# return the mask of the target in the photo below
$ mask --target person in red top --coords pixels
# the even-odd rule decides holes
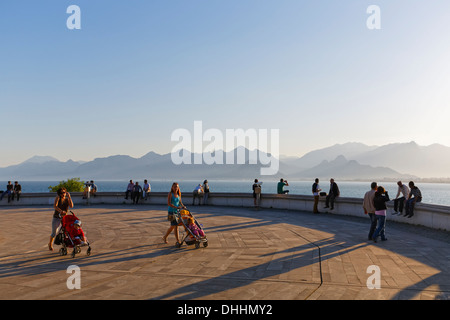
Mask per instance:
[[[74,224],[69,233],[74,243],[74,245],[85,245],[87,244],[87,240],[83,231],[81,228],[81,222],[80,220],[76,220],[74,223]]]

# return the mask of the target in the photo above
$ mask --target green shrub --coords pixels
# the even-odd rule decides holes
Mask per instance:
[[[84,182],[80,181],[80,178],[71,178],[73,179],[69,179],[66,181],[60,181],[60,183],[56,186],[49,186],[48,188],[50,192],[57,192],[58,189],[64,187],[69,192],[83,192],[84,190]]]

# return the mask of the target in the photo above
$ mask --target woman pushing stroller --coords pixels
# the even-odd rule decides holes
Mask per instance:
[[[58,189],[56,197],[54,201],[54,209],[55,209],[52,220],[52,231],[48,245],[50,251],[53,251],[53,245],[54,239],[57,233],[61,226],[61,222],[62,218],[66,215],[69,208],[73,208],[73,202],[70,195],[64,187]]]
[[[178,228],[178,223],[177,219],[175,215],[178,209],[181,209],[185,207],[181,200],[181,192],[178,183],[174,182],[168,195],[168,219],[170,222],[170,226],[167,231],[163,238],[164,243],[168,243],[167,238],[172,231],[174,231],[175,236],[177,243],[180,243]]]

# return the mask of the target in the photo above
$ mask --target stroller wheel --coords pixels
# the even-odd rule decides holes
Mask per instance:
[[[64,254],[64,248],[60,248],[59,252],[62,257]]]
[[[178,242],[177,241],[175,246],[178,248],[182,247],[181,246],[181,243]]]
[[[208,242],[204,242],[203,245],[205,247],[209,246],[208,245]]]
[[[86,256],[90,256],[91,252],[91,248],[90,246],[87,250],[86,254],[88,255]]]
[[[200,246],[200,243],[198,242],[195,243],[195,247],[197,250]]]
[[[72,255],[71,253],[72,258],[75,258],[76,254],[76,250],[75,249],[72,251]]]

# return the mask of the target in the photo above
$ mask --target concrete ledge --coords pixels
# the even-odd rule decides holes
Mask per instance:
[[[422,203],[417,204],[415,210],[415,215],[411,218],[395,215],[391,215],[393,203],[389,201],[387,219],[408,224],[425,226],[430,228],[450,231],[450,207],[446,206],[426,204]],[[260,208],[269,208],[299,211],[312,211],[313,205],[313,196],[301,195],[293,195],[262,194]],[[251,193],[210,193],[207,205],[218,206],[243,207],[254,207],[253,197]],[[116,204],[132,204],[133,201],[124,199],[124,192],[99,192],[96,197],[92,197],[89,199],[82,199],[82,193],[70,193],[75,205]],[[39,205],[52,206],[56,195],[55,193],[26,193],[21,195],[20,201],[12,201],[8,204],[6,196],[0,203],[0,206],[8,206]],[[341,197],[336,200],[334,210],[327,212],[338,215],[346,215],[364,217],[365,216],[362,206],[362,199]],[[167,204],[167,199],[168,193],[164,192],[152,192],[147,200],[140,200],[139,204]],[[182,198],[183,202],[186,206],[191,207],[193,198],[192,193],[187,192],[182,194]],[[319,209],[325,212],[330,209],[323,209],[325,198],[321,197],[319,201]],[[195,203],[198,204],[198,198]]]

